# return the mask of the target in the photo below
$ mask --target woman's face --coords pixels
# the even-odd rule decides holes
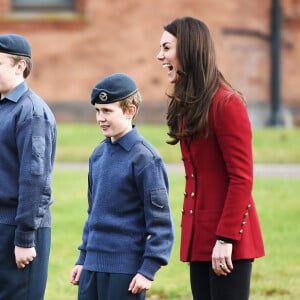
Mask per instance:
[[[179,77],[178,70],[180,71],[181,70],[177,57],[176,50],[177,44],[177,40],[175,36],[166,31],[164,31],[161,37],[160,44],[160,50],[157,56],[157,59],[161,62],[163,67],[167,68],[168,72],[167,74],[169,82],[174,83],[176,82]]]

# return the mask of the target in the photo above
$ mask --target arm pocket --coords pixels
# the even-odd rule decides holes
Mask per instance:
[[[44,172],[44,163],[45,143],[45,138],[41,136],[33,136],[32,139],[32,154],[31,169],[31,173],[34,175],[42,175]]]
[[[168,214],[168,194],[166,190],[164,189],[159,189],[155,190],[152,190],[151,193],[151,210],[154,217],[157,218],[164,216],[166,214]]]
[[[156,190],[152,190],[151,193],[151,203],[158,208],[164,209],[163,208],[165,207],[165,203],[168,199],[168,197],[167,193],[165,189],[158,189]]]

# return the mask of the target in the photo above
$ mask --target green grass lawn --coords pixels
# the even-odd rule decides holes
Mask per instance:
[[[300,209],[299,197],[300,193],[300,179],[293,179],[255,178],[254,194],[263,232],[267,256],[254,262],[251,300],[300,300],[300,265],[299,248],[300,234],[298,229]],[[49,269],[49,275],[46,296],[45,300],[75,300],[77,289],[69,283],[69,273],[75,262],[79,253],[77,247],[81,241],[82,226],[86,217],[87,201],[86,203],[87,175],[86,170],[55,170],[53,190],[56,201],[52,207],[53,219],[52,246]],[[183,175],[170,174],[170,198],[176,231],[176,239],[169,265],[159,271],[148,295],[148,299],[157,300],[167,299],[190,300],[189,279],[188,265],[179,261],[180,218],[184,183]]]
[[[251,300],[300,300],[300,232],[298,228],[300,211],[300,179],[266,178],[255,178],[254,195],[261,222],[266,248],[266,257],[256,260],[253,269]],[[53,216],[52,247],[49,268],[49,276],[45,300],[76,300],[77,288],[69,284],[69,275],[79,253],[77,248],[81,241],[82,228],[86,217],[87,202],[86,198],[87,182],[87,170],[66,170],[56,169],[54,175],[53,191],[55,199],[52,210]],[[147,299],[156,300],[174,299],[179,300],[191,300],[189,284],[189,270],[187,265],[179,261],[180,222],[184,179],[183,175],[170,174],[170,197],[176,232],[176,239],[169,265],[158,272]],[[253,133],[253,150],[255,162],[276,163],[300,163],[300,129],[266,129],[255,129]],[[89,156],[94,148],[103,138],[97,124],[58,124],[58,136],[57,161],[80,161],[87,162]],[[164,142],[168,139],[166,126],[160,125],[150,125],[142,124],[137,126],[140,131],[160,152],[166,162],[180,162],[180,152],[178,146],[169,146]]]
[[[288,129],[270,128],[253,129],[253,153],[255,162],[264,162],[269,163],[273,162],[284,163],[300,163],[300,128]],[[86,161],[94,148],[103,138],[99,128],[96,123],[83,124],[66,123],[62,124],[58,124],[58,134],[57,161]],[[165,162],[179,162],[181,157],[178,145],[172,146],[165,143],[168,140],[167,129],[166,125],[152,124],[138,124],[138,129],[160,152]]]

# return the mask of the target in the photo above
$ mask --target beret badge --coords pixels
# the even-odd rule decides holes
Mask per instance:
[[[107,101],[108,100],[108,96],[107,93],[102,91],[102,92],[99,93],[99,99],[103,102]]]

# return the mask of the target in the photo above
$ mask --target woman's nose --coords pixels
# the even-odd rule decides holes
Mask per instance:
[[[160,50],[156,57],[158,60],[162,60],[163,59],[163,55],[162,50]]]

